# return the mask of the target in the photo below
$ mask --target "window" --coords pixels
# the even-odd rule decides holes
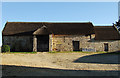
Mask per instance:
[[[8,42],[5,44],[10,45],[10,43]]]

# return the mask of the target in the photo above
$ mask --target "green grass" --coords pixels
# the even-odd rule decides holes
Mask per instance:
[[[88,52],[76,51],[66,51],[58,52],[52,51],[54,52],[47,52],[50,53],[80,53],[93,54],[115,54],[119,55],[120,53],[120,52],[103,52],[105,51],[99,52]]]
[[[88,52],[76,51],[67,51],[57,52],[53,51],[48,53],[108,53],[106,52]]]
[[[120,54],[120,52],[88,52],[76,51],[65,51],[59,52],[54,51],[50,52],[47,53],[80,53],[93,54],[103,54],[101,53],[110,54]],[[10,54],[15,53],[30,54],[34,54],[38,52],[5,52],[8,53],[12,53]]]
[[[20,53],[29,54],[27,53],[34,54],[38,52],[5,52],[8,53]]]

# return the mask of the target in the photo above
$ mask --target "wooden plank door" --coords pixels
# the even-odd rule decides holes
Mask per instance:
[[[73,51],[79,51],[79,41],[73,41]]]

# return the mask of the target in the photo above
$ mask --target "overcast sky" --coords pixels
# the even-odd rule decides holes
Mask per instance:
[[[57,21],[58,22],[92,22],[94,26],[95,25],[113,25],[111,24],[118,20],[118,2],[3,2],[2,5],[2,26],[0,30],[2,30],[4,26],[7,21],[11,22],[25,22],[29,21],[34,22],[39,22],[44,21],[53,22]],[[2,38],[0,34],[0,46],[2,43]]]

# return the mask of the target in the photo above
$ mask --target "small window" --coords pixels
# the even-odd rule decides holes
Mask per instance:
[[[84,35],[87,37],[89,35]]]
[[[10,43],[5,43],[8,45],[10,45]]]

